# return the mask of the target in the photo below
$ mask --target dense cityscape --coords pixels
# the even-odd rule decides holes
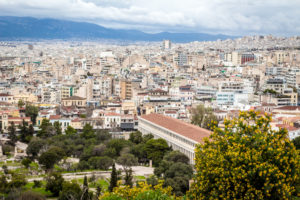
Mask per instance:
[[[92,192],[102,187],[102,191],[108,190],[110,172],[97,170],[108,170],[116,159],[117,169],[129,176],[129,171],[134,174],[130,182],[146,180],[152,184],[160,177],[166,180],[167,186],[173,186],[175,194],[180,196],[186,193],[193,172],[192,167],[195,163],[195,147],[211,134],[213,127],[209,125],[214,120],[218,127],[225,127],[224,120],[238,118],[241,111],[254,111],[272,114],[271,129],[277,131],[286,128],[290,141],[300,136],[300,110],[298,97],[300,82],[300,37],[285,38],[270,36],[255,36],[209,42],[173,43],[169,39],[158,43],[133,43],[128,45],[108,44],[93,42],[65,42],[61,41],[21,42],[1,42],[0,118],[2,171],[20,169],[26,174],[27,182],[42,183],[45,171],[55,169],[62,173],[65,179],[82,181],[84,176],[94,179]],[[159,162],[168,159],[184,159],[184,167],[177,166],[183,175],[174,175],[167,178],[163,174],[164,167]],[[22,169],[23,160],[28,162],[28,166]],[[52,159],[50,152],[55,152],[56,157]],[[174,182],[179,176],[182,182]]]
[[[299,11],[300,5],[298,1],[256,0],[235,1],[189,0],[185,1],[173,0],[132,1],[128,0],[64,0],[38,1],[0,0],[0,199],[7,200],[231,200],[300,200],[300,60]]]

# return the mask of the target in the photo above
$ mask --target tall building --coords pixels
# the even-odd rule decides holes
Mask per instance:
[[[130,100],[132,97],[132,85],[131,81],[126,80],[122,80],[120,81],[121,95],[121,99],[124,100]]]
[[[188,64],[188,61],[187,54],[182,51],[176,51],[175,55],[173,56],[173,60],[176,65],[180,67],[181,67]]]
[[[171,41],[169,40],[163,40],[162,47],[163,50],[166,50],[171,49]]]
[[[250,61],[252,61],[256,58],[255,57],[253,53],[243,53],[235,51],[234,52],[225,54],[225,57],[224,57],[227,62],[232,62],[233,65],[241,65],[246,63]]]

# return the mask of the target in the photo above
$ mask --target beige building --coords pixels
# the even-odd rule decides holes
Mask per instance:
[[[38,97],[36,95],[30,94],[16,94],[18,95],[14,95],[14,103],[18,103],[20,99],[21,100],[24,102],[37,103],[38,101]]]
[[[72,96],[67,98],[62,99],[62,105],[65,106],[71,106],[82,107],[86,107],[86,98],[84,98],[76,96]]]
[[[121,97],[121,99],[124,100],[130,100],[132,97],[132,85],[131,81],[126,80],[122,80],[121,82],[120,80],[120,85],[121,93],[120,91]]]
[[[66,86],[62,86],[61,89],[61,99],[67,98],[73,96],[76,92],[76,88],[72,86],[70,86],[64,85]]]
[[[289,62],[289,53],[285,52],[276,52],[275,54],[276,64],[282,64],[286,62]]]

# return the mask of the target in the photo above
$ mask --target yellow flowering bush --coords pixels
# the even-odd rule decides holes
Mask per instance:
[[[113,192],[107,192],[102,195],[99,199],[102,200],[156,200],[154,199],[161,200],[176,200],[175,196],[171,194],[172,190],[172,188],[171,187],[167,187],[163,188],[163,181],[160,181],[159,184],[153,187],[147,183],[141,182],[136,186],[132,187],[132,188],[128,186],[123,186],[119,184],[117,185],[119,186],[114,188]]]
[[[293,144],[289,139],[285,128],[278,131],[271,130],[270,124],[271,120],[271,116],[266,114],[262,115],[253,111],[248,112],[241,112],[237,119],[229,120],[224,121],[225,129],[215,127],[214,131],[209,139],[206,139],[204,143],[197,146],[195,150],[195,162],[196,174],[192,186],[187,196],[191,199],[270,199],[275,200],[292,199],[299,195],[299,186],[300,158]]]

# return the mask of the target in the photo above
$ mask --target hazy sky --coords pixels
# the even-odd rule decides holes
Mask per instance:
[[[90,22],[114,28],[138,29],[147,32],[158,32],[162,31],[179,32],[194,32],[219,33],[237,35],[270,34],[290,36],[291,35],[300,35],[300,0],[0,0],[0,15],[5,16],[29,16],[43,18],[54,18]]]

